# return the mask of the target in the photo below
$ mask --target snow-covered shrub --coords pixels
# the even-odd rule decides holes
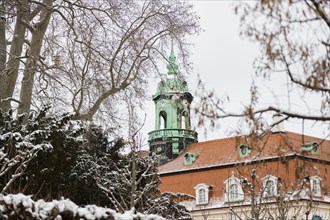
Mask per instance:
[[[65,174],[70,172],[66,169],[71,169],[76,160],[76,151],[83,141],[81,137],[85,127],[78,122],[71,121],[72,115],[66,114],[55,116],[46,116],[49,106],[37,112],[32,112],[29,116],[27,122],[23,122],[23,116],[13,117],[11,112],[6,113],[0,112],[0,189],[2,193],[13,193],[24,192],[28,194],[38,194],[39,198],[52,198],[54,195],[48,195],[49,192],[57,195],[63,183],[67,178]]]
[[[28,220],[51,219],[60,220],[64,219],[69,220],[135,220],[165,220],[161,217],[156,215],[146,215],[139,213],[137,213],[133,210],[120,213],[108,208],[99,207],[95,205],[79,206],[68,199],[52,200],[54,201],[47,202],[43,200],[33,201],[30,196],[28,196],[21,194],[12,194],[6,195],[0,194],[0,219],[13,219],[17,220],[21,219]]]
[[[168,193],[162,195],[159,190],[160,179],[158,173],[158,160],[156,156],[147,156],[139,151],[121,155],[120,150],[124,145],[121,139],[110,143],[102,129],[97,127],[91,127],[87,133],[85,152],[79,155],[77,165],[74,167],[71,178],[75,178],[79,184],[79,188],[88,195],[97,195],[95,203],[99,202],[103,206],[107,206],[121,212],[131,209],[132,205],[138,212],[145,213],[151,213],[166,217],[166,219],[191,219],[189,211],[184,206],[180,206],[177,202],[181,196]],[[80,199],[80,203],[82,198],[80,192]]]
[[[47,107],[39,112],[31,114],[27,123],[23,123],[22,118],[13,118],[10,113],[0,113],[0,190],[4,193],[21,193],[32,195],[32,199],[42,199],[48,201],[59,199],[63,196],[68,198],[78,205],[85,205],[94,204],[105,207],[109,207],[121,213],[134,207],[138,212],[146,214],[153,213],[171,219],[190,219],[190,214],[186,209],[176,203],[178,197],[168,194],[162,195],[159,190],[158,161],[156,157],[144,155],[139,152],[133,152],[125,156],[119,152],[125,145],[122,139],[110,141],[107,133],[100,127],[71,120],[72,115],[68,114],[56,116],[46,116]]]
[[[48,134],[47,130],[38,127],[36,119],[39,115],[35,116],[31,116],[27,124],[23,124],[23,117],[21,116],[14,118],[11,111],[6,113],[0,111],[0,193],[15,192],[18,188],[22,187],[19,183],[31,161],[36,158],[37,154],[42,151],[52,151],[52,145],[48,142],[46,138]]]

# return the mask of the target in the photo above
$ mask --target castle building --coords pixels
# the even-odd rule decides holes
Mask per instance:
[[[161,181],[160,190],[164,192],[183,193],[194,196],[195,200],[182,202],[192,211],[194,219],[198,220],[241,219],[289,219],[306,219],[311,220],[330,219],[330,141],[320,139],[289,132],[270,132],[258,140],[240,136],[195,143],[186,149],[175,159],[159,167]]]
[[[271,131],[259,137],[239,136],[201,142],[197,142],[197,133],[190,129],[190,104],[193,98],[188,91],[187,83],[177,78],[177,67],[172,49],[169,65],[167,65],[169,78],[159,83],[156,95],[152,96],[156,107],[156,129],[149,133],[150,151],[161,155],[162,164],[159,168],[161,182],[160,191],[188,194],[196,198],[180,202],[192,211],[193,220],[257,220],[261,219],[276,220],[296,219],[319,220],[330,220],[330,141],[291,132],[284,130],[283,124],[279,124]]]

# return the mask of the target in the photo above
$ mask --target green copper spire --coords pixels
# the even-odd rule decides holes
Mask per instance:
[[[193,97],[189,91],[188,86],[186,81],[179,77],[177,77],[178,71],[178,67],[176,64],[176,57],[174,54],[173,44],[172,42],[171,51],[167,66],[168,72],[168,76],[163,80],[159,82],[156,94],[152,96],[155,106],[155,130],[148,133],[148,140],[151,154],[155,153],[160,156],[160,164],[163,164],[172,160],[175,158],[189,146],[193,143],[198,142],[198,133],[191,129],[190,107]]]
[[[176,56],[174,55],[173,42],[171,48],[171,53],[169,57],[169,64],[167,65],[168,73],[169,75],[176,74],[177,74],[178,66],[176,63]]]

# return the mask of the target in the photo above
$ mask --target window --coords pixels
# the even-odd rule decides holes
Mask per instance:
[[[310,176],[310,180],[311,190],[312,196],[319,197],[321,197],[321,178],[318,176],[312,176],[311,178]]]
[[[198,155],[195,153],[186,153],[184,156],[184,165],[189,165],[193,163],[197,159]]]
[[[237,184],[231,184],[229,187],[229,199],[232,200],[236,200],[238,197],[238,188]]]
[[[310,143],[306,143],[302,145],[302,151],[307,152],[311,152],[313,154],[318,154],[318,150],[319,144],[316,142],[308,142]]]
[[[208,193],[209,195],[209,186],[207,184],[201,183],[203,184],[199,184],[193,189],[197,190],[195,191],[196,195],[196,205],[204,205],[208,204],[209,197]]]
[[[187,123],[186,122],[187,118],[185,114],[184,115],[185,111],[181,116],[181,128],[183,129],[187,129]]]
[[[203,204],[207,203],[206,198],[206,192],[205,192],[206,190],[204,188],[200,188],[202,189],[199,189],[198,196],[198,202],[199,204]]]
[[[191,158],[190,154],[186,153],[184,156],[184,164],[191,164]]]
[[[276,195],[277,194],[277,190],[278,178],[274,176],[270,175],[267,175],[267,176],[263,178],[263,196],[266,197],[271,197]]]
[[[249,156],[251,154],[252,150],[253,147],[247,145],[241,144],[239,147],[239,152],[241,157]]]
[[[265,190],[268,195],[274,195],[275,190],[274,181],[269,180],[267,181],[266,182]]]
[[[318,215],[313,215],[312,220],[323,220],[321,219],[323,218]]]
[[[244,199],[244,195],[241,184],[239,179],[234,176],[234,174],[232,174],[232,176],[225,181],[224,180],[225,188],[225,202],[236,202],[243,201]]]
[[[188,108],[187,110],[183,110],[181,113],[181,127],[182,129],[186,129],[189,130],[190,128],[190,119],[188,111],[189,111]]]
[[[166,129],[167,125],[167,115],[165,111],[161,111],[160,114],[160,129]]]

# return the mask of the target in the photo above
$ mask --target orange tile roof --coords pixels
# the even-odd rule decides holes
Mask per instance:
[[[330,141],[286,131],[285,133],[280,133],[268,134],[259,139],[253,139],[241,136],[227,138],[195,143],[190,146],[175,159],[159,167],[160,174],[173,173],[171,172],[185,171],[219,166],[228,164],[232,164],[242,162],[250,162],[270,158],[277,158],[281,156],[295,155],[299,155],[322,160],[330,162]],[[301,147],[303,143],[306,143],[314,141],[320,144],[318,148],[318,154],[302,152]],[[240,157],[239,151],[239,147],[242,143],[253,147],[251,154],[245,157]],[[191,165],[184,165],[184,156],[186,152],[199,154],[197,158]]]

